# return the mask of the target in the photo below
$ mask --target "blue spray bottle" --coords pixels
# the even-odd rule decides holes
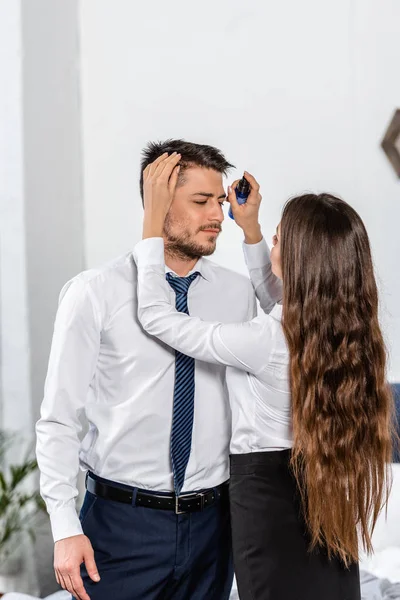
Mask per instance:
[[[238,204],[243,204],[246,202],[251,190],[249,182],[243,176],[237,185],[235,191]],[[234,219],[232,211],[232,207],[230,207],[228,213],[230,218]]]

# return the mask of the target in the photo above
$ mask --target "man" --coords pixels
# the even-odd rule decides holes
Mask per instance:
[[[224,367],[193,361],[145,334],[137,320],[136,284],[137,270],[131,253],[97,269],[83,272],[67,283],[61,292],[40,419],[37,424],[37,456],[41,473],[41,492],[49,511],[55,545],[54,565],[57,582],[79,600],[156,600],[221,600],[229,598],[233,575],[227,486],[228,474],[228,447],[231,428]],[[222,206],[226,196],[222,178],[231,166],[217,148],[174,139],[149,145],[144,151],[141,169],[141,193],[143,198],[143,170],[154,174],[161,160],[174,170],[176,178],[173,200],[164,231],[167,277],[176,306],[204,319],[229,322],[249,320],[255,315],[255,298],[249,279],[204,259],[214,252],[224,216]],[[79,518],[75,509],[78,469],[87,470],[85,499]],[[81,414],[86,418],[90,429],[80,444]],[[156,195],[160,175],[158,171],[146,193]]]

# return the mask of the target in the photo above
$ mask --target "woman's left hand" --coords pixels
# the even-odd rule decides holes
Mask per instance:
[[[144,211],[143,239],[151,237],[162,237],[163,233],[165,218],[170,208],[177,184],[179,172],[179,168],[178,164],[182,156],[175,152],[169,156],[167,152],[157,158],[154,162],[147,166],[143,173]]]
[[[228,189],[228,195],[227,199],[230,203],[236,224],[243,230],[246,242],[251,244],[259,242],[262,238],[261,229],[259,222],[259,210],[262,197],[260,193],[260,186],[254,177],[249,173],[245,171],[244,176],[250,185],[250,193],[245,204],[238,204],[236,196],[235,189],[240,180],[236,180]]]

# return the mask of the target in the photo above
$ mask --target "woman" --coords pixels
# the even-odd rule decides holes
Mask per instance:
[[[179,351],[200,360],[227,365],[227,380],[232,410],[231,474],[230,487],[234,561],[241,600],[360,600],[358,565],[359,548],[357,532],[366,551],[371,551],[371,533],[378,514],[386,500],[388,488],[387,468],[391,460],[392,400],[386,381],[384,345],[378,321],[378,300],[367,233],[358,214],[345,202],[328,194],[299,196],[286,203],[271,252],[272,271],[283,280],[283,304],[247,323],[233,324],[208,323],[177,312],[171,303],[174,294],[165,279],[164,251],[162,238],[163,220],[169,209],[178,173],[174,170],[169,181],[169,190],[159,191],[157,201],[145,202],[145,239],[137,245],[139,317],[145,330]],[[253,237],[258,228],[258,209],[261,198],[256,180],[246,174],[252,189],[247,205],[238,206],[233,188],[228,195],[236,222],[242,226],[246,237]],[[252,275],[262,300],[269,294]],[[267,258],[263,278],[270,279]]]

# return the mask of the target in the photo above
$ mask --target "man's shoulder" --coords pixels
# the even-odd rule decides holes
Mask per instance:
[[[84,270],[73,277],[65,284],[63,291],[71,287],[78,287],[82,289],[87,288],[94,290],[101,290],[109,287],[120,281],[125,281],[132,282],[136,269],[131,252],[130,252],[113,259],[99,266]]]
[[[219,282],[224,285],[227,284],[231,285],[236,286],[242,289],[252,287],[251,282],[248,276],[240,273],[230,268],[221,265],[209,259],[202,258],[206,262],[207,271],[212,274],[213,282]]]

